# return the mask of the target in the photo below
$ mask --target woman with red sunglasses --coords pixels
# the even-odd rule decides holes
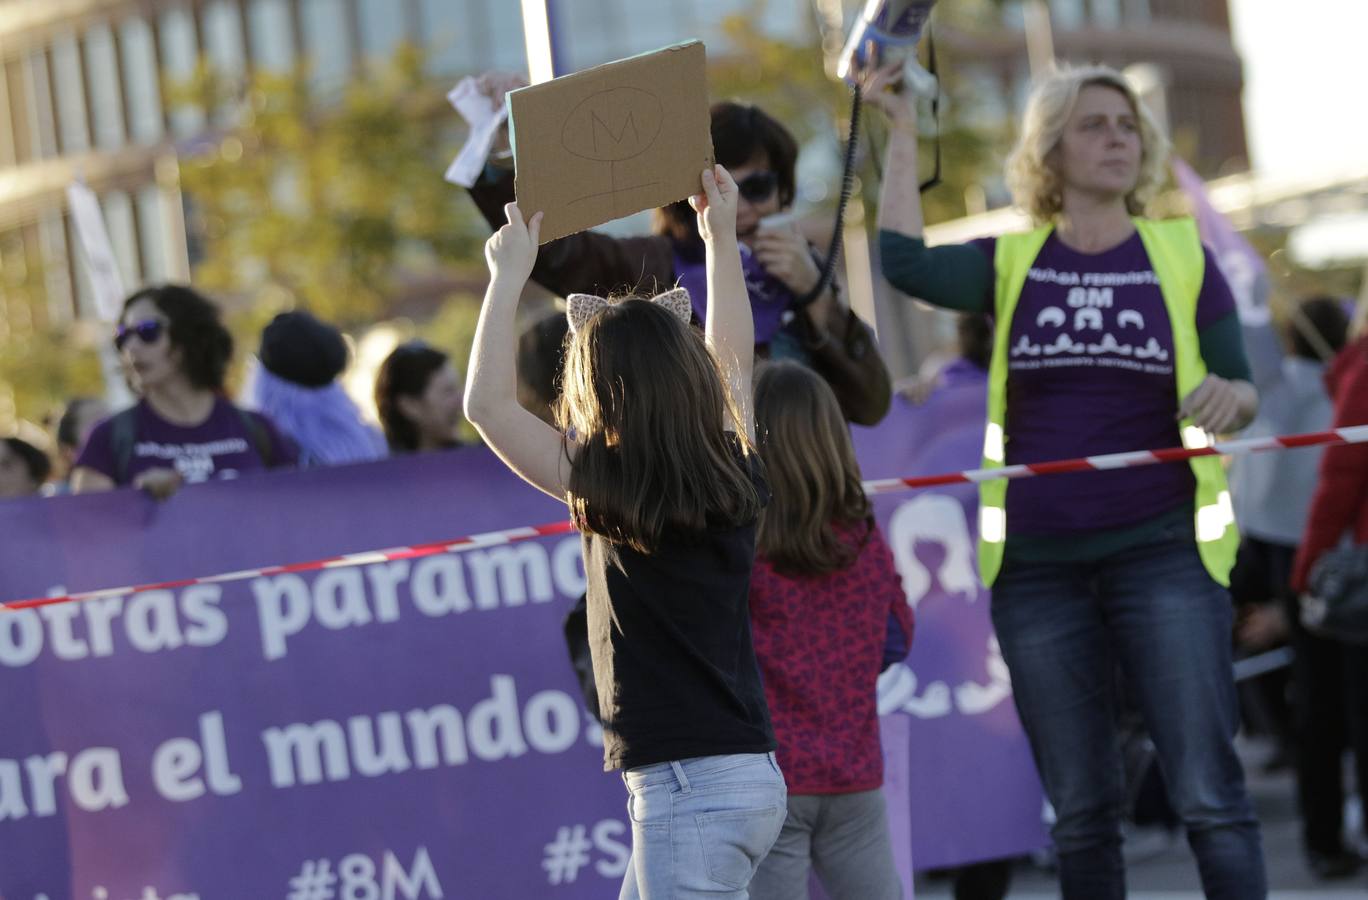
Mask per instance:
[[[833,387],[846,419],[863,425],[874,425],[885,416],[891,402],[891,382],[872,333],[845,304],[835,283],[818,293],[822,258],[793,226],[766,225],[765,220],[789,209],[795,197],[795,168],[798,146],[790,131],[760,108],[728,101],[712,105],[711,131],[716,163],[725,166],[738,184],[737,232],[755,328],[757,356],[794,359],[815,369]],[[689,289],[697,321],[703,322],[705,297],[704,246],[687,200],[656,210],[654,235],[620,238],[587,230],[542,246],[530,279],[556,294],[654,294],[680,284]],[[469,193],[494,230],[505,224],[504,205],[514,200],[513,171],[507,153],[495,152]],[[479,89],[500,109],[506,93],[527,84],[519,75],[489,73],[478,79]]]
[[[212,303],[187,286],[169,285],[141,289],[126,300],[113,339],[131,385],[141,398],[138,403],[97,425],[76,460],[71,483],[76,494],[132,485],[164,500],[186,484],[233,477],[248,471],[296,464],[297,449],[266,417],[237,408],[224,395],[224,379],[233,349],[233,340]]]

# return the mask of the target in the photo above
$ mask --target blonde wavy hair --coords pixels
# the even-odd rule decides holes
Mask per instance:
[[[1126,97],[1137,119],[1141,146],[1141,158],[1137,183],[1125,199],[1130,215],[1140,215],[1166,179],[1169,141],[1133,88],[1120,73],[1110,67],[1094,66],[1062,66],[1037,81],[1027,103],[1020,137],[1007,162],[1007,181],[1015,202],[1039,224],[1051,222],[1062,209],[1062,183],[1052,158],[1082,89],[1091,86],[1103,86],[1117,90]]]

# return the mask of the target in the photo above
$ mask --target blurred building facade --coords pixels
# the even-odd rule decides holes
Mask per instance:
[[[309,62],[320,103],[363,72],[366,59],[387,57],[402,40],[425,48],[434,78],[445,80],[491,68],[526,70],[520,6],[512,0],[0,0],[0,337],[90,316],[93,304],[63,190],[78,177],[97,193],[125,285],[190,276],[193,241],[187,241],[176,160],[208,128],[232,126],[224,111],[170,105],[165,85],[188,79],[201,58],[229,77]],[[1152,64],[1166,85],[1168,116],[1177,135],[1193,134],[1199,169],[1207,173],[1241,167],[1246,154],[1240,102],[1241,66],[1230,37],[1226,0],[1051,0],[1048,5],[1054,51],[1062,60]],[[552,0],[550,6],[560,71],[571,71],[699,35],[718,53],[716,24],[729,13],[756,15],[765,34],[791,41],[816,41],[818,21],[854,17],[863,0]],[[965,2],[987,11],[980,21],[940,32],[974,84],[974,114],[990,126],[1013,121],[1030,80],[1026,3]],[[884,329],[895,370],[906,371],[925,350],[899,315]]]
[[[387,58],[401,40],[425,48],[434,78],[447,79],[492,68],[526,70],[520,6],[512,0],[0,0],[0,299],[0,329],[26,329],[88,316],[92,306],[63,192],[74,177],[84,179],[98,194],[125,284],[188,277],[190,265],[176,174],[177,151],[215,121],[217,112],[167,104],[164,86],[189,78],[201,57],[230,77],[261,69],[284,70],[307,58],[321,101],[362,72],[365,60]],[[642,0],[599,0],[571,3],[554,4],[561,69],[572,70],[707,32],[722,16],[747,10],[748,0],[696,0],[692,3],[650,2],[651,15],[641,15]],[[763,25],[779,36],[793,37],[802,25],[804,0],[767,3]]]

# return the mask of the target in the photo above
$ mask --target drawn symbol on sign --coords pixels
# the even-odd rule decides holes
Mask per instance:
[[[621,186],[616,183],[615,163],[633,159],[648,151],[656,142],[662,129],[664,113],[662,104],[657,96],[645,90],[627,87],[619,87],[595,93],[579,103],[568,115],[562,128],[561,141],[563,149],[575,156],[592,161],[607,164],[608,190],[594,191],[571,202],[576,202],[604,196],[613,196],[655,185],[657,181]]]

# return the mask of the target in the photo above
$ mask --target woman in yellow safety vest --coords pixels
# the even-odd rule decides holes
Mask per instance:
[[[883,274],[901,291],[940,306],[994,316],[984,467],[1201,443],[1247,425],[1257,408],[1233,296],[1191,219],[1160,221],[1140,217],[1146,201],[1163,180],[1168,143],[1125,79],[1107,67],[1057,69],[1035,85],[1006,174],[1016,201],[1035,220],[1034,230],[956,245],[925,247],[918,187],[915,110],[909,98],[887,89],[898,77],[892,69],[867,74],[867,98],[886,112],[892,124],[880,211]],[[1230,644],[1232,609],[1226,589],[1238,539],[1221,463],[1215,459],[985,483],[981,486],[979,560],[982,580],[993,589],[992,617],[1014,684],[1015,701],[1057,820],[1053,828],[1064,898],[1124,898],[1121,821],[1123,782],[1116,718],[1118,669],[1153,738],[1174,809],[1184,820],[1207,897],[1247,900],[1267,893],[1260,838],[1232,741],[1238,722]]]

